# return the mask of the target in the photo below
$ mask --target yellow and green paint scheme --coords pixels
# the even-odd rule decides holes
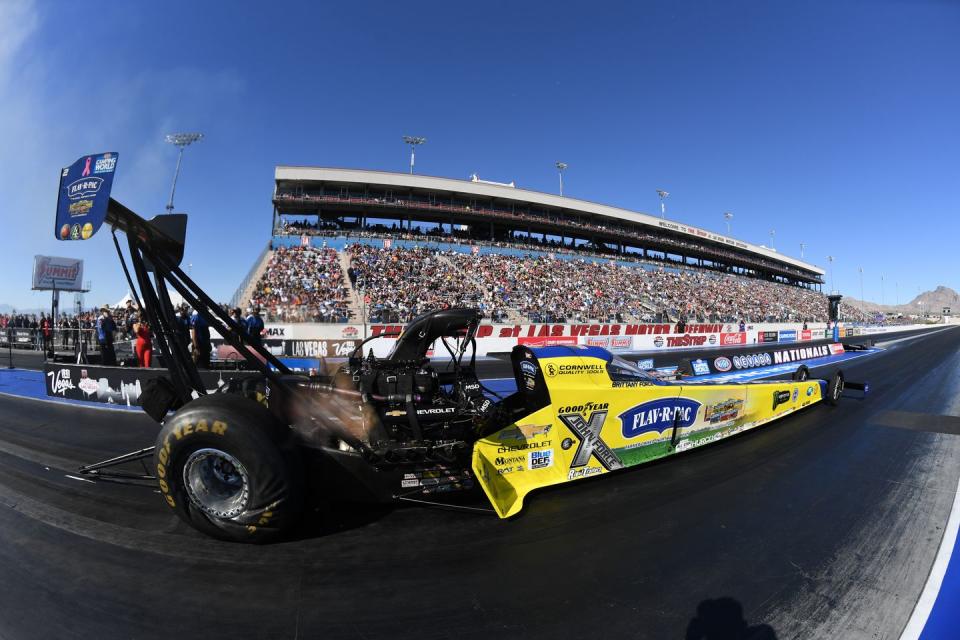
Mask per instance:
[[[599,348],[555,347],[529,350],[536,355],[529,370],[540,370],[549,393],[550,404],[475,442],[471,466],[497,514],[504,519],[520,512],[525,496],[534,489],[603,474],[695,448],[759,426],[821,401],[826,393],[826,382],[821,380],[711,384],[660,380]]]

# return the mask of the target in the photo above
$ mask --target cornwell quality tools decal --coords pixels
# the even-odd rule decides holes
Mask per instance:
[[[595,405],[597,410],[581,412],[577,411],[561,412],[558,417],[579,440],[568,474],[568,479],[578,478],[600,473],[601,469],[587,466],[593,457],[607,471],[623,468],[622,462],[602,438],[600,434],[606,420],[608,403]],[[579,407],[571,407],[570,409],[579,409]],[[573,446],[565,442],[567,446]]]

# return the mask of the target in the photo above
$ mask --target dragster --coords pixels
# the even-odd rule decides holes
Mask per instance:
[[[535,489],[592,478],[693,449],[783,418],[820,402],[836,403],[847,388],[867,392],[867,385],[847,382],[839,369],[828,379],[812,379],[803,365],[787,380],[713,384],[678,375],[654,374],[602,348],[581,346],[515,347],[510,356],[516,391],[503,397],[487,389],[477,374],[475,337],[483,315],[473,308],[440,309],[413,319],[399,335],[379,335],[360,342],[347,361],[313,375],[297,374],[257,343],[180,269],[186,233],[185,214],[160,215],[148,221],[110,197],[118,154],[103,153],[82,157],[61,173],[55,236],[62,241],[86,241],[108,223],[128,283],[155,334],[155,343],[168,374],[147,385],[141,396],[142,409],[161,425],[155,445],[80,469],[88,477],[145,481],[158,489],[166,505],[188,524],[214,537],[241,542],[266,542],[293,529],[309,503],[328,498],[406,502],[470,509],[455,496],[482,492],[496,516],[507,519],[521,512],[526,496]],[[175,326],[167,286],[177,291],[246,361],[248,371],[214,393],[208,394]],[[394,339],[393,349],[384,359],[362,353],[372,339]],[[111,470],[120,463],[151,459],[150,472],[140,475]],[[116,232],[124,232],[134,276],[130,276]],[[446,348],[448,360],[432,360],[426,356],[436,346]]]

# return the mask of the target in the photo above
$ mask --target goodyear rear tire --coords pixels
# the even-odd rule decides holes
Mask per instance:
[[[837,370],[831,378],[828,384],[826,398],[827,403],[833,406],[837,405],[842,395],[844,387],[844,376],[841,370]]]
[[[797,369],[792,376],[793,381],[803,382],[809,379],[809,371],[808,367],[804,365],[800,365]]]
[[[182,520],[203,533],[223,540],[256,543],[269,541],[290,530],[300,519],[303,509],[303,474],[297,450],[291,438],[292,432],[262,406],[249,399],[228,394],[212,394],[192,401],[168,420],[157,439],[154,462],[158,484],[163,498]]]

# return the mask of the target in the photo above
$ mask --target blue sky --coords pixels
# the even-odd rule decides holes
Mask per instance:
[[[52,236],[58,169],[85,153],[112,149],[120,153],[114,196],[146,216],[163,211],[177,154],[162,137],[177,130],[202,130],[207,138],[186,152],[176,205],[191,215],[185,264],[216,299],[228,299],[269,237],[273,170],[276,163],[405,170],[409,158],[400,136],[407,133],[428,137],[416,160],[419,173],[464,178],[471,173],[537,190],[556,191],[555,160],[566,161],[566,194],[647,212],[657,212],[656,188],[669,190],[668,217],[723,232],[723,211],[734,212],[733,236],[763,244],[775,228],[777,249],[796,258],[804,241],[806,259],[824,267],[833,254],[837,288],[859,298],[858,266],[863,266],[866,298],[879,301],[884,274],[886,302],[902,301],[941,284],[960,289],[956,259],[960,204],[960,3],[947,1],[559,3],[555,2],[215,3],[79,3],[0,0],[0,217],[4,231],[0,301],[20,307],[45,307],[50,295],[29,292],[33,254],[82,256],[93,288],[88,305],[117,300],[126,290],[108,234],[84,243],[57,243]]]

